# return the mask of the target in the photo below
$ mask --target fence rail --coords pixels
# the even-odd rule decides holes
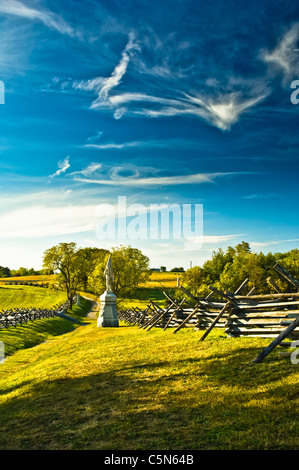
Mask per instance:
[[[50,318],[61,315],[65,311],[70,307],[70,303],[71,302],[67,301],[62,304],[57,305],[50,308],[37,308],[33,307],[29,308],[21,308],[7,309],[0,311],[0,328],[7,328],[13,326],[21,325],[24,323],[28,324],[28,321],[32,321],[43,318]]]
[[[118,317],[126,323],[136,325],[148,331],[154,327],[165,329],[174,328],[173,333],[177,332],[184,327],[193,327],[196,331],[205,330],[199,341],[203,341],[214,327],[224,329],[228,336],[235,337],[245,336],[250,337],[264,337],[275,338],[270,347],[260,357],[264,358],[276,345],[282,345],[282,340],[287,338],[291,340],[299,339],[299,292],[291,293],[281,293],[272,279],[267,279],[276,292],[271,294],[256,295],[254,287],[245,295],[241,295],[250,280],[246,279],[234,293],[228,291],[223,292],[210,285],[211,293],[204,298],[196,297],[182,286],[177,287],[187,296],[179,303],[164,292],[169,304],[166,308],[159,307],[151,300],[145,310],[134,308],[118,311]],[[294,277],[277,263],[273,268],[299,291],[299,282]],[[186,303],[186,297],[192,299],[192,305]],[[285,346],[292,343],[284,343]]]

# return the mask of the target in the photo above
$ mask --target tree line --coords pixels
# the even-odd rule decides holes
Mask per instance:
[[[278,263],[291,273],[295,278],[299,279],[299,249],[294,249],[284,253],[257,253],[253,252],[249,244],[244,241],[234,247],[229,246],[226,250],[220,249],[213,251],[211,259],[204,262],[202,266],[194,266],[181,275],[181,282],[194,296],[207,296],[211,291],[208,286],[213,286],[222,291],[228,290],[233,293],[247,277],[249,278],[248,289],[255,287],[258,293],[265,294],[274,291],[267,281],[267,278],[271,277],[282,292],[292,292],[295,288],[278,274],[273,268],[276,263]]]
[[[7,267],[0,266],[0,278],[18,277],[21,276],[29,276],[45,274],[50,274],[48,273],[44,273],[43,270],[35,270],[34,268],[26,269],[28,268],[21,267],[17,269],[11,269]]]
[[[40,274],[56,274],[54,282],[58,287],[66,291],[68,299],[72,305],[74,295],[80,291],[101,295],[106,290],[104,271],[108,258],[112,255],[113,270],[114,274],[113,291],[119,300],[130,297],[134,290],[149,279],[151,272],[149,265],[149,258],[136,248],[121,245],[110,250],[93,247],[80,248],[74,243],[61,243],[50,248],[43,253],[43,271],[28,270],[20,267],[18,271],[21,276]],[[226,250],[220,249],[213,251],[211,259],[204,262],[202,266],[195,266],[185,271],[181,268],[174,268],[170,271],[180,272],[181,283],[195,296],[205,296],[210,293],[209,285],[223,291],[227,290],[234,292],[245,279],[249,278],[248,289],[255,287],[258,293],[262,294],[272,292],[272,288],[267,281],[268,277],[272,278],[282,292],[291,292],[295,289],[272,268],[277,262],[299,280],[299,249],[294,249],[284,253],[254,253],[249,244],[244,241],[234,247],[229,246]],[[15,275],[16,271],[0,267],[0,277],[7,277]],[[175,297],[180,298],[181,294],[179,290]]]

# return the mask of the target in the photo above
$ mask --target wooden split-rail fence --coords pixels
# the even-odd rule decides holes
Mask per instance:
[[[285,338],[292,340],[299,339],[299,292],[291,293],[282,293],[272,279],[268,277],[268,283],[276,290],[274,294],[257,295],[254,287],[246,295],[242,294],[250,279],[245,280],[234,293],[228,291],[223,292],[210,285],[210,294],[204,298],[194,296],[182,286],[177,287],[186,295],[180,303],[164,291],[165,297],[169,303],[166,308],[162,308],[153,301],[149,302],[146,309],[133,308],[119,311],[118,315],[119,319],[148,331],[155,327],[164,329],[173,328],[173,333],[177,333],[182,327],[192,327],[199,332],[205,330],[199,339],[203,341],[214,327],[223,328],[227,335],[233,337],[241,337],[239,336],[274,338],[266,355],[278,345],[291,345],[291,343],[282,343]],[[277,263],[273,268],[299,291],[299,282]],[[254,362],[260,362],[265,356],[261,354]]]
[[[66,311],[70,307],[70,303],[71,302],[67,301],[62,304],[54,306],[51,308],[37,308],[33,307],[29,308],[21,308],[7,309],[0,311],[0,328],[7,328],[13,326],[21,325],[24,323],[28,323],[28,321],[33,321],[39,319],[46,318],[50,318],[58,316],[64,316]]]

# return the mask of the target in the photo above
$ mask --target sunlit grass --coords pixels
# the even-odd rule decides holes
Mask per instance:
[[[0,405],[1,449],[163,449],[299,449],[296,415],[299,400],[298,385],[298,366],[293,365],[288,358],[280,358],[275,350],[263,363],[254,365],[250,362],[260,349],[268,344],[270,340],[257,338],[227,338],[223,331],[214,329],[205,342],[199,343],[199,333],[186,328],[176,334],[170,329],[163,331],[157,328],[147,332],[136,327],[96,328],[96,320],[86,319],[86,323],[69,333],[51,338],[46,342],[33,348],[17,352],[0,365]]]
[[[38,307],[42,308],[46,307],[50,307],[56,304],[63,303],[66,299],[66,293],[58,290],[49,289],[40,287],[24,286],[0,286],[0,310],[8,308],[25,307]]]

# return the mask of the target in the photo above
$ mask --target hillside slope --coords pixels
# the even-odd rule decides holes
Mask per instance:
[[[299,370],[286,358],[281,358],[275,350],[263,363],[254,366],[249,362],[268,341],[256,338],[229,338],[220,330],[213,330],[206,342],[198,343],[199,334],[191,329],[184,329],[174,336],[171,330],[153,329],[149,332],[122,324],[119,328],[97,328],[95,319],[86,317],[83,325],[68,333],[54,337],[30,349],[18,351],[0,365],[0,426],[1,430],[0,449],[162,449],[299,449],[298,435],[294,413],[299,403],[298,386]]]

